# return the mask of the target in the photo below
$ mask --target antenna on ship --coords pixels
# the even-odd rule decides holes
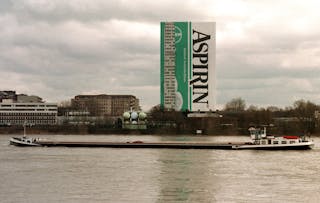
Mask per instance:
[[[26,118],[23,124],[24,130],[24,134],[23,136],[25,139],[26,135],[26,127],[27,123]]]

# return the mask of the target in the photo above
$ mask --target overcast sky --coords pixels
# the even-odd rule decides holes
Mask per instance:
[[[242,97],[248,105],[263,107],[273,105],[281,107],[290,106],[298,99],[310,100],[316,104],[320,104],[320,1],[303,0],[272,1],[266,0],[234,0],[208,1],[194,0],[166,0],[160,1],[130,0],[0,0],[0,58],[1,90],[14,90],[31,95],[37,95],[50,102],[69,100],[77,94],[133,94],[139,98],[141,106],[146,110],[160,102],[160,75],[160,21],[214,21],[217,25],[216,67],[217,107],[221,107],[233,98]]]

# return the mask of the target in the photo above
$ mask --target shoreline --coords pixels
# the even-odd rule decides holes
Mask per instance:
[[[76,127],[64,128],[59,127],[59,128],[54,127],[48,128],[26,128],[26,134],[31,136],[52,135],[52,136],[59,135],[93,135],[91,136],[100,135],[119,135],[119,136],[123,135],[128,136],[133,135],[145,136],[143,135],[153,136],[151,135],[158,136],[200,136],[198,137],[205,136],[248,136],[248,134],[226,133],[217,132],[215,133],[208,133],[198,134],[190,132],[185,132],[181,131],[179,132],[175,129],[157,129],[139,130],[117,129],[116,128],[90,129],[77,126]],[[25,130],[21,127],[0,127],[0,135],[23,135]]]
[[[75,135],[80,136],[107,136],[111,135],[128,136],[172,136],[182,137],[184,136],[205,137],[224,136],[228,137],[229,136],[240,136],[238,137],[245,136],[250,136],[247,134],[201,134],[181,133],[177,134],[171,133],[142,133],[137,131],[125,132],[116,132],[118,133],[112,132],[88,133],[80,132],[82,133],[76,132],[67,132],[69,133],[63,132],[59,132],[39,131],[27,131],[27,136],[59,136],[57,135],[71,136]],[[23,134],[23,130],[21,131],[9,132],[4,132],[0,130],[0,136],[5,136],[9,135],[22,136]],[[310,134],[310,138],[315,137],[320,137],[320,133]],[[290,134],[285,134],[288,135]],[[280,136],[282,135],[277,135]]]
[[[37,135],[53,135],[51,136],[60,135],[93,135],[91,136],[98,135],[139,135],[144,136],[142,135],[169,136],[224,136],[249,136],[249,132],[248,134],[243,131],[228,131],[214,130],[206,131],[205,129],[203,134],[197,134],[192,131],[185,131],[174,128],[152,128],[145,130],[130,130],[126,129],[116,128],[105,126],[101,127],[85,126],[34,126],[32,127],[27,127],[26,134],[34,136]],[[9,127],[0,127],[0,135],[23,135],[24,131],[23,126],[13,126]],[[288,135],[293,135],[300,136],[304,133],[270,133],[277,136]],[[320,133],[316,132],[318,133],[310,134],[311,138],[314,137],[320,137]]]

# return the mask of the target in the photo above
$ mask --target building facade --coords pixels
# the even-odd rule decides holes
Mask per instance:
[[[6,126],[17,125],[22,125],[26,122],[29,125],[55,125],[57,122],[57,113],[58,111],[57,104],[53,103],[0,103],[0,125]]]
[[[215,40],[215,22],[209,22],[198,23],[188,22],[161,22],[161,73],[160,84],[161,90],[160,103],[162,108],[174,109],[180,111],[209,111],[214,110],[215,100]]]
[[[76,109],[90,112],[91,117],[92,116],[121,116],[124,112],[129,110],[131,109],[136,110],[140,110],[139,101],[135,96],[129,95],[110,95],[102,94],[100,95],[79,95],[75,96],[75,98],[71,100],[71,105]]]

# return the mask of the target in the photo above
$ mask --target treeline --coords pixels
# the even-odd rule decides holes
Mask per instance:
[[[246,106],[246,102],[241,98],[235,98],[227,102],[222,110],[209,113],[210,116],[198,117],[190,117],[190,112],[183,112],[166,109],[161,109],[159,105],[153,107],[148,113],[146,130],[130,130],[122,128],[122,120],[120,117],[115,120],[114,119],[106,118],[94,124],[80,124],[76,125],[72,124],[65,124],[50,126],[32,126],[27,129],[28,134],[150,134],[173,135],[178,135],[195,134],[197,130],[201,130],[202,134],[215,135],[248,135],[248,128],[252,126],[259,127],[266,126],[269,134],[290,134],[294,135],[311,134],[320,134],[320,106],[308,101],[302,99],[294,102],[292,106],[282,108],[274,106],[263,108],[254,105]],[[23,133],[23,126],[2,126],[0,133],[7,134]]]
[[[268,133],[277,134],[311,134],[320,133],[319,118],[320,106],[308,101],[303,100],[303,99],[295,101],[292,106],[282,108],[274,106],[270,106],[266,108],[262,108],[252,105],[246,108],[246,102],[241,98],[235,98],[228,102],[227,102],[223,110],[215,112],[216,117],[198,118],[188,118],[187,115],[190,112],[179,112],[162,109],[158,106],[153,107],[150,111],[148,120],[152,128],[152,123],[159,124],[153,127],[160,129],[162,128],[177,134],[194,134],[196,130],[200,129],[204,131],[205,134],[248,134],[248,127],[253,126],[259,127],[266,126],[268,129]]]

